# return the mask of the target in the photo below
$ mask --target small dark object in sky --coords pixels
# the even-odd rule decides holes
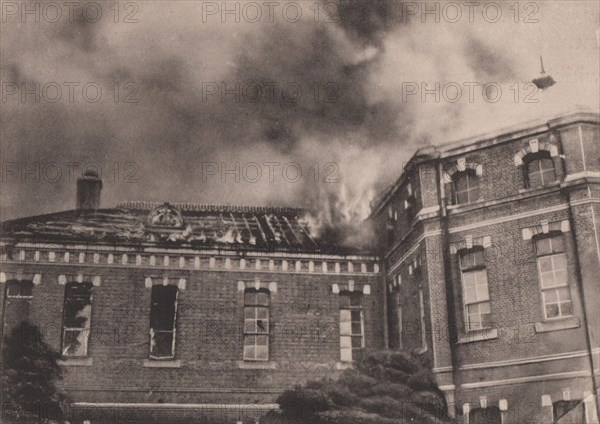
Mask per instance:
[[[532,80],[532,81],[536,86],[538,88],[543,90],[555,84],[555,80],[549,75],[546,75],[544,68],[543,61],[542,57],[540,55],[541,69],[541,76]]]

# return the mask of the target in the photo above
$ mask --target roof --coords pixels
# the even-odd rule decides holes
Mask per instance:
[[[74,210],[7,221],[1,224],[2,239],[12,239],[16,241],[118,244],[143,244],[178,247],[213,248],[232,250],[292,251],[297,252],[342,254],[359,253],[358,249],[330,245],[320,242],[311,235],[307,211],[296,208],[209,205],[173,203],[127,202],[110,209],[88,210]]]

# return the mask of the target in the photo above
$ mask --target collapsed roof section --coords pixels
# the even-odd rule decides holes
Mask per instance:
[[[112,209],[86,210],[74,210],[13,220],[1,223],[2,238],[17,241],[63,242],[114,244],[136,244],[204,248],[215,248],[231,250],[284,251],[339,254],[366,253],[351,247],[327,245],[319,242],[311,233],[306,211],[294,208],[226,206],[140,202],[125,202]]]

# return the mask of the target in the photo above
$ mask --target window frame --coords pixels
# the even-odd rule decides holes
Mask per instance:
[[[354,351],[360,351],[365,348],[365,335],[364,322],[363,299],[363,293],[359,291],[353,291],[345,290],[339,292],[338,299],[340,304],[339,307],[339,325],[340,347],[340,362],[347,363],[352,363],[355,359]],[[353,324],[357,323],[357,321],[353,321],[352,312],[359,312],[360,324],[360,333],[353,333]],[[350,334],[346,334],[342,330],[342,323],[346,324],[350,323]],[[342,320],[343,311],[349,311],[350,321]],[[360,338],[360,346],[355,348],[353,341]],[[342,352],[347,351],[350,350],[350,359],[348,360]],[[342,304],[342,299],[346,296],[348,296],[348,305]],[[358,300],[358,304],[353,304],[353,296]],[[349,339],[351,345],[347,346],[346,339]]]
[[[566,253],[565,239],[562,233],[554,232],[533,238],[536,258],[536,265],[538,276],[538,284],[540,292],[540,298],[543,316],[545,321],[559,320],[574,316],[573,307],[573,297],[571,291],[571,285],[569,284],[568,265],[568,259]],[[541,259],[546,258],[552,258],[562,256],[564,261],[564,269],[558,269],[564,272],[565,278],[564,283],[547,287],[544,287],[542,280],[542,275],[549,272],[542,272],[541,265]],[[562,289],[567,291],[569,297],[568,302],[570,304],[571,312],[568,314],[563,314],[561,305],[568,301],[562,301],[558,292]],[[553,317],[548,317],[546,308],[547,304],[558,305],[558,315]],[[549,240],[550,244],[550,252],[540,253],[538,243],[544,240]],[[556,292],[557,300],[553,302],[546,302],[546,293],[551,291]],[[561,238],[562,251],[554,251],[553,240]],[[553,278],[556,282],[556,270],[554,267],[554,260],[551,259]]]
[[[418,291],[419,299],[419,311],[420,319],[421,341],[421,349],[423,352],[428,349],[427,338],[425,318],[425,311],[424,296],[423,289],[419,287],[419,293]]]
[[[464,331],[466,333],[489,330],[493,328],[491,321],[488,326],[484,326],[482,313],[479,305],[487,304],[490,312],[488,314],[491,318],[491,299],[489,289],[489,281],[485,259],[484,249],[480,247],[476,247],[469,249],[464,249],[458,253],[458,261],[461,281],[462,303]],[[473,274],[474,276],[481,272],[485,272],[485,281],[487,296],[486,300],[478,300],[467,303],[465,274]],[[469,319],[473,314],[469,314],[469,306],[477,305],[479,321],[479,328],[473,328]],[[474,259],[473,264],[464,265],[463,261],[464,257],[479,254],[481,255],[481,262],[477,264],[477,258],[473,256]],[[477,294],[478,281],[475,277],[475,290]]]
[[[499,407],[495,406],[489,406],[485,407],[481,407],[475,408],[469,411],[468,417],[470,422],[475,423],[480,423],[484,422],[487,424],[492,424],[497,423],[499,424],[503,422],[502,417],[502,411]]]
[[[271,294],[270,290],[263,288],[258,289],[254,288],[246,288],[243,293],[244,297],[244,302],[243,311],[244,315],[243,336],[243,360],[246,362],[268,362],[270,359],[270,353],[271,309]],[[259,327],[258,321],[266,321],[266,331],[262,332],[258,331]],[[259,357],[258,352],[259,347],[266,347],[266,358]],[[258,302],[258,294],[267,294],[266,304]],[[247,356],[246,347],[254,346],[254,357]],[[264,309],[266,312],[266,319],[259,319],[258,309]],[[254,321],[254,331],[247,331],[247,325],[248,321]],[[246,312],[252,308],[254,318],[250,319],[246,318]],[[254,294],[255,302],[247,302],[247,294]],[[266,345],[258,344],[258,337],[266,337]],[[254,345],[246,344],[248,338],[254,338]]]
[[[170,284],[168,285],[153,285],[151,290],[153,291],[155,287],[159,288],[166,287],[173,287],[175,291],[174,306],[174,312],[172,330],[155,330],[152,326],[152,309],[153,303],[152,301],[153,297],[151,292],[150,318],[149,339],[149,360],[158,361],[172,360],[176,358],[176,347],[177,325],[179,295],[179,288],[175,285]],[[153,335],[159,332],[162,333],[172,333],[171,354],[167,356],[161,356],[153,355],[152,346]]]
[[[34,285],[32,280],[14,279],[8,279],[5,283],[5,297],[8,301],[8,299],[24,299],[29,300],[33,298],[33,289]],[[11,295],[9,292],[9,286],[14,285],[13,282],[17,283],[19,287],[19,295]],[[23,290],[24,282],[30,284],[31,291],[31,295],[23,295]]]
[[[89,356],[89,341],[91,333],[91,324],[93,304],[93,282],[67,282],[64,289],[63,304],[63,312],[61,326],[61,356],[65,358],[84,358]],[[84,327],[75,327],[71,326],[67,327],[65,322],[67,313],[68,291],[73,287],[82,287],[85,286],[89,288],[89,304],[90,308],[89,313],[89,317],[86,321]],[[84,349],[83,354],[78,355],[76,354],[68,354],[66,350],[69,346],[65,346],[67,332],[76,332],[78,331],[83,333],[85,343],[84,344]],[[72,300],[82,299],[82,296],[78,296]]]
[[[586,423],[586,413],[585,404],[583,400],[575,399],[565,400],[561,399],[556,401],[552,403],[552,409],[553,423],[558,423],[560,419],[561,419],[568,414],[575,410],[583,419]],[[559,412],[563,413],[559,416]]]
[[[545,187],[556,181],[558,177],[557,174],[556,165],[549,151],[541,150],[541,151],[527,155],[523,161],[523,171],[526,189],[537,189]],[[544,179],[544,174],[549,170],[542,170],[542,161],[549,160],[552,165],[553,180],[545,182]],[[532,186],[531,181],[531,176],[534,172],[539,174],[541,183],[540,185]],[[536,171],[530,173],[530,165],[534,163],[537,162]]]
[[[452,197],[453,205],[469,205],[477,202],[481,197],[481,183],[475,171],[476,170],[469,169],[457,172],[453,175],[452,180]],[[457,186],[459,179],[465,177],[467,189],[458,191]],[[475,190],[475,188],[470,186],[469,184],[471,180],[477,181],[477,198],[471,198],[471,192]],[[459,192],[467,194],[467,202],[459,202],[459,198],[458,196]]]
[[[403,323],[402,306],[398,304],[397,309],[398,330],[399,340],[399,344],[398,346],[399,350],[402,350],[404,345],[403,340],[404,331]]]

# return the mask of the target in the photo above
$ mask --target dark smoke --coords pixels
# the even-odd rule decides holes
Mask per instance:
[[[34,25],[18,29],[14,23],[2,26],[3,60],[0,70],[3,81],[33,82],[62,81],[94,81],[105,87],[134,81],[139,89],[139,103],[106,102],[10,103],[3,105],[1,143],[3,160],[21,163],[47,162],[110,163],[132,161],[139,165],[137,184],[123,183],[122,172],[116,181],[105,173],[104,207],[125,200],[160,200],[212,203],[285,203],[310,209],[323,237],[334,243],[356,242],[357,225],[364,217],[364,206],[372,195],[399,175],[401,168],[400,158],[407,158],[418,143],[431,140],[413,135],[420,118],[419,104],[399,102],[399,93],[386,88],[386,82],[377,80],[390,37],[409,37],[410,24],[402,14],[401,1],[339,1],[340,23],[316,23],[310,18],[295,24],[283,22],[261,25],[202,25],[197,14],[199,2],[163,3],[142,2],[138,26],[117,26],[106,20],[96,23],[82,22]],[[340,182],[324,186],[304,178],[297,184],[223,184],[218,180],[202,182],[201,163],[206,162],[264,161],[294,161],[307,166],[316,161],[340,163]],[[3,186],[2,219],[73,208],[74,184],[63,177],[57,184],[11,182]],[[303,95],[293,103],[262,98],[255,102],[219,101],[219,97],[203,99],[202,82],[252,82],[261,85],[295,83],[302,87]],[[513,74],[511,62],[505,50],[471,37],[466,50],[461,52],[476,74],[491,78],[506,78]],[[334,102],[316,101],[309,87],[334,88]],[[448,125],[457,125],[462,112],[450,108],[443,111],[457,119]],[[175,12],[171,22],[164,12],[171,9]],[[397,70],[399,80],[403,78],[403,69]]]

